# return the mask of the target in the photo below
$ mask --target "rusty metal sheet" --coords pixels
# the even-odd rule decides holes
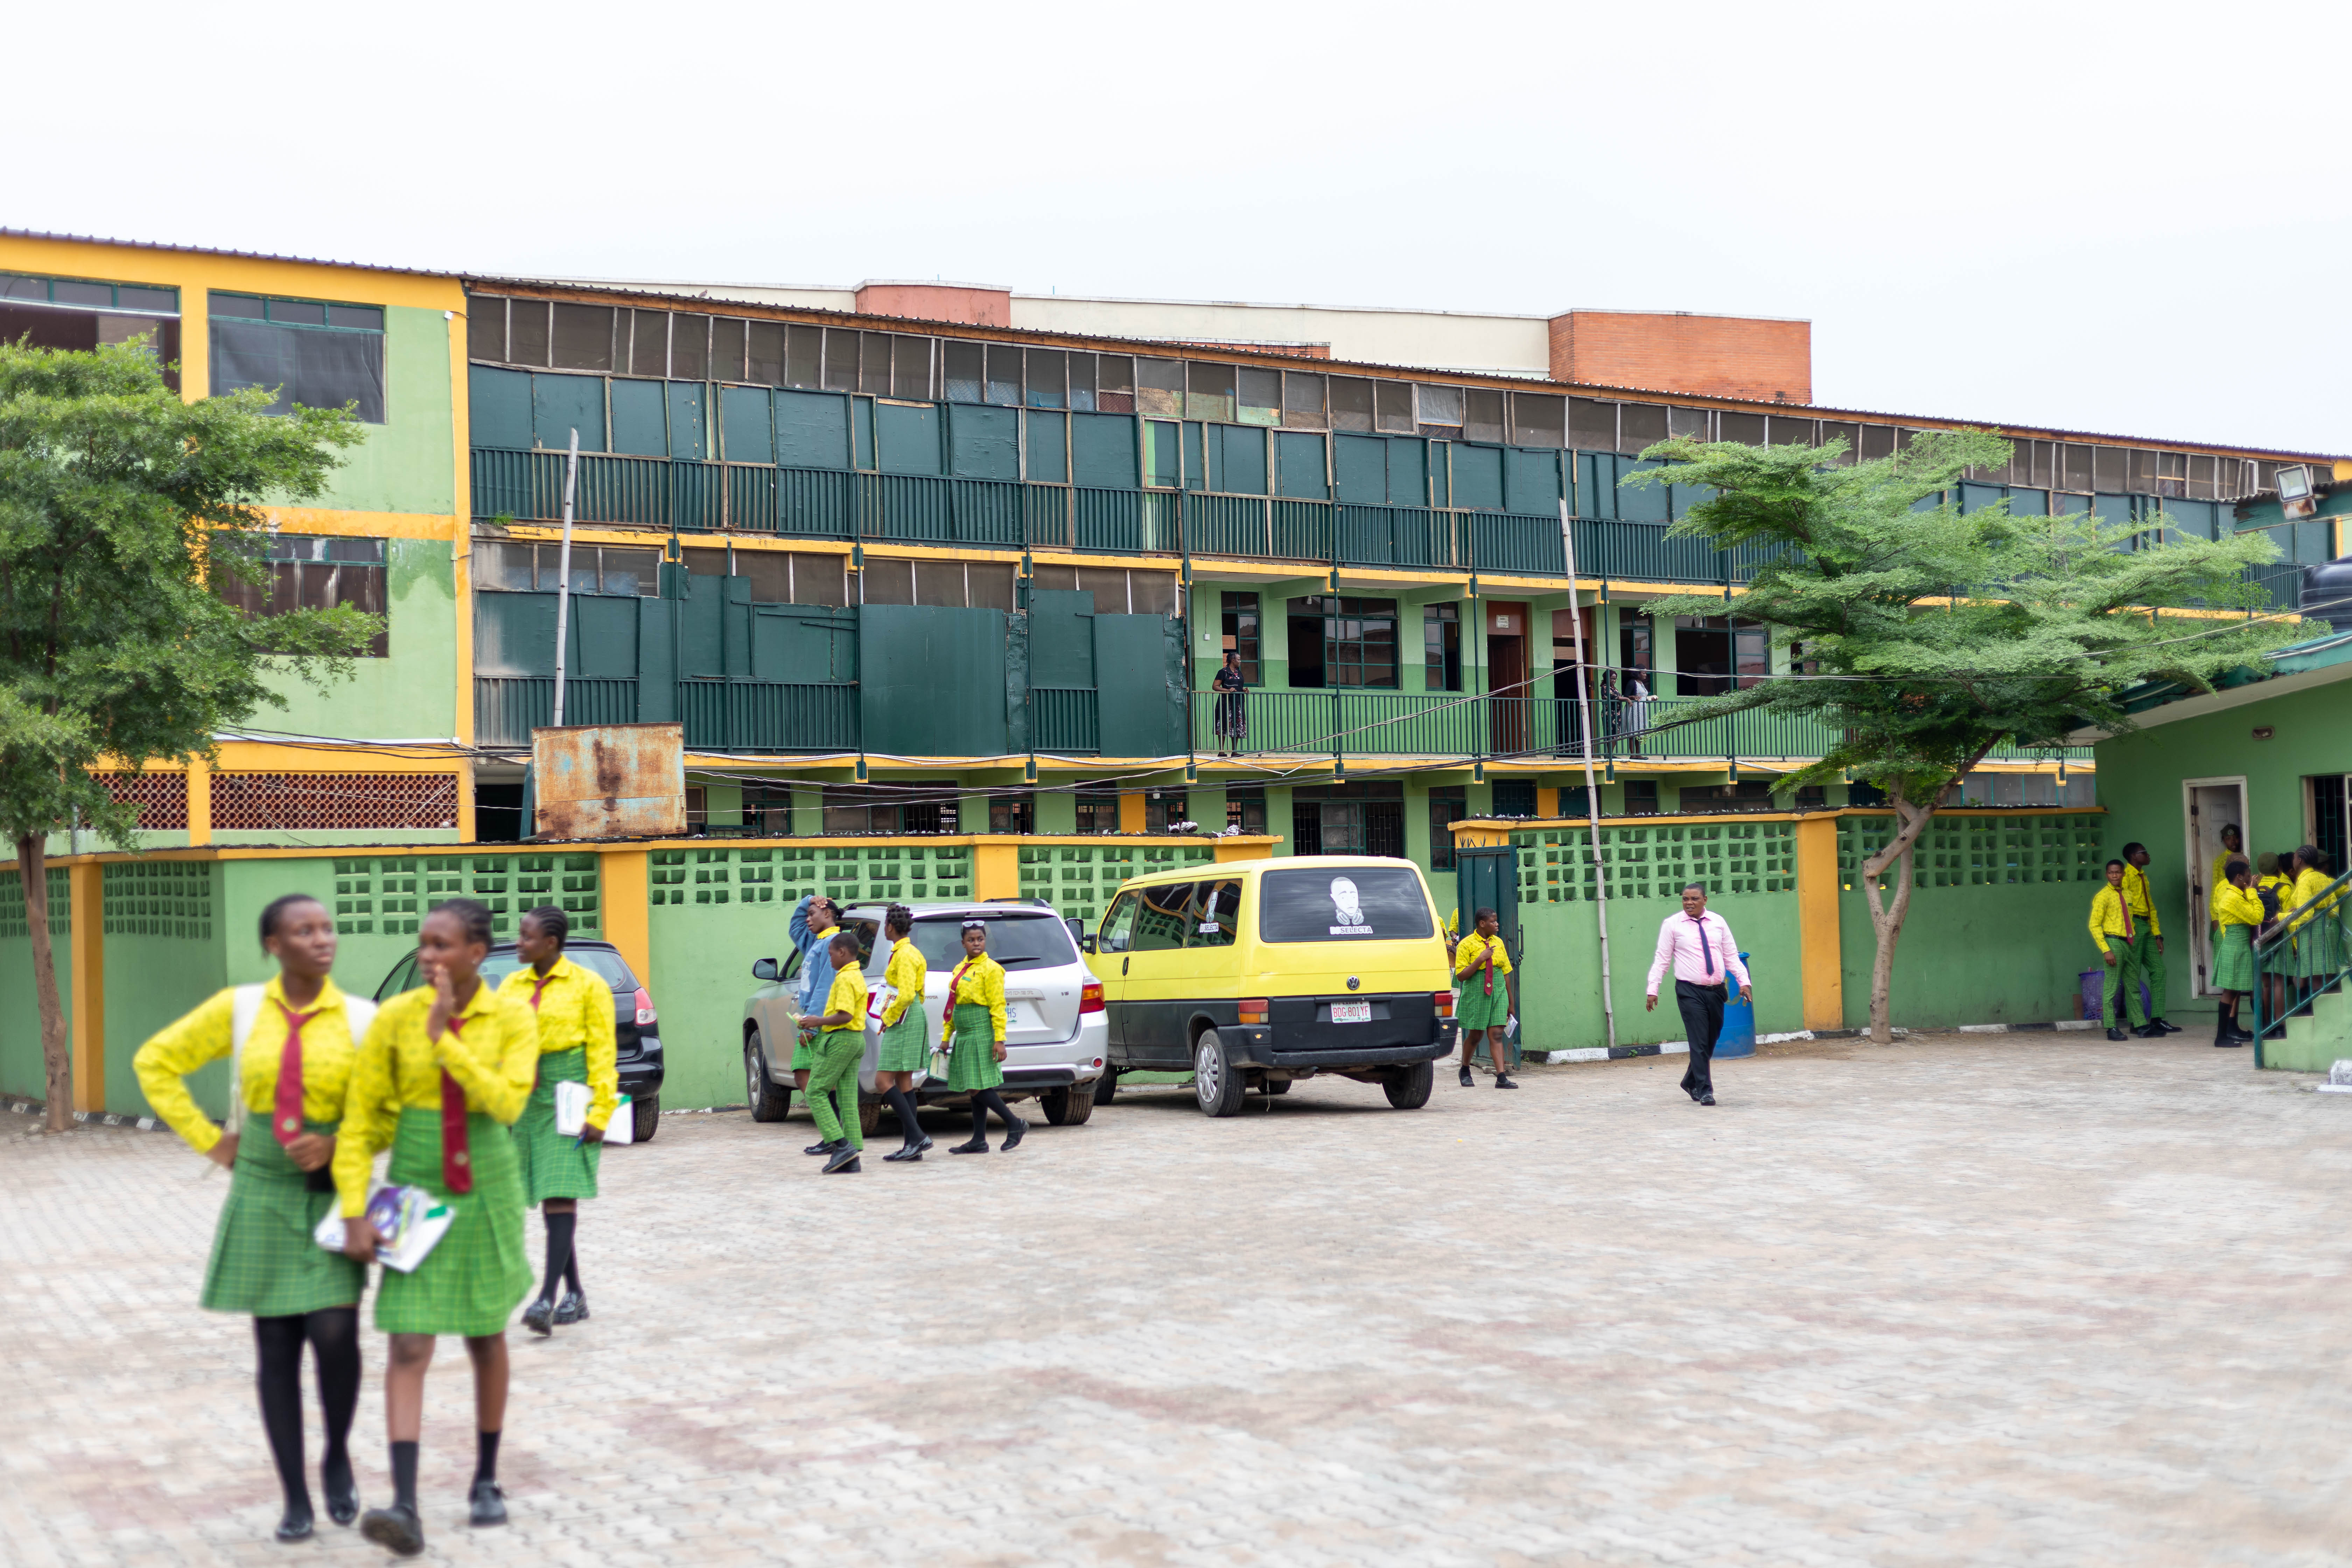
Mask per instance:
[[[535,728],[531,731],[535,838],[596,839],[683,835],[686,830],[683,724],[672,722]]]

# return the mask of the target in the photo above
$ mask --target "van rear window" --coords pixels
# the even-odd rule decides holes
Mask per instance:
[[[1262,940],[1271,942],[1412,940],[1429,938],[1434,928],[1429,902],[1418,875],[1410,868],[1351,868],[1331,870],[1279,870],[1265,872],[1260,880],[1260,929]]]

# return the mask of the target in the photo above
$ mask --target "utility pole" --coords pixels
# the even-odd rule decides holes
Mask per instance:
[[[1588,660],[1577,579],[1572,520],[1566,497],[1559,503],[1568,577],[1570,581],[1576,665],[1576,701],[1587,794],[1589,843],[1596,875],[1596,914],[1598,925],[1602,999],[1608,1047],[1616,1047],[1607,915],[1606,863],[1601,854],[1598,830],[1599,805],[1596,778],[1592,761],[1593,733],[1588,691]]]
[[[565,655],[568,626],[568,602],[570,595],[570,568],[579,446],[577,428],[571,430],[564,486],[562,519],[562,531],[559,562],[558,618],[556,630],[555,671],[551,724],[556,727],[563,726],[566,672]]]

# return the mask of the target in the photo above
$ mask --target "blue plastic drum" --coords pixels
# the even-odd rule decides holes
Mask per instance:
[[[1734,989],[1726,1004],[1720,1030],[1713,1056],[1718,1058],[1753,1056],[1756,1048],[1755,1012],[1752,1001],[1741,1001]],[[1739,955],[1744,969],[1749,957],[1744,952]]]

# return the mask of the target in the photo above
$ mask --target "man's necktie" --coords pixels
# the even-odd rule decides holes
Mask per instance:
[[[467,1116],[465,1091],[445,1067],[440,1079],[444,1187],[453,1195],[469,1194],[472,1185]],[[464,1018],[453,1017],[448,1020],[447,1029],[454,1039],[460,1037]]]
[[[1697,938],[1702,950],[1705,977],[1709,980],[1714,979],[1715,973],[1712,952],[1703,918],[1695,918],[1692,922],[1696,929]]]
[[[275,1089],[271,1133],[281,1145],[289,1146],[303,1131],[303,1086],[301,1027],[319,1014],[320,1008],[305,1014],[296,1014],[280,999],[278,1004],[288,1023],[288,1033],[282,1052]]]

